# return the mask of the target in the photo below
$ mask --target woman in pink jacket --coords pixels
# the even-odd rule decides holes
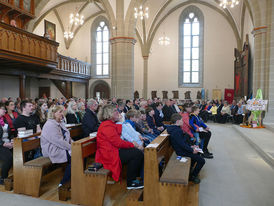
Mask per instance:
[[[70,133],[67,129],[62,121],[64,117],[64,107],[60,105],[53,105],[49,110],[48,115],[48,119],[44,126],[42,130],[41,137],[41,143],[42,153],[44,157],[49,157],[52,163],[63,163],[68,162],[67,166],[65,170],[64,176],[59,185],[60,187],[65,183],[70,180],[71,174],[71,142]]]

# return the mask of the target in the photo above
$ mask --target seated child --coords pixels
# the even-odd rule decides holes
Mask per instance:
[[[195,106],[193,107],[192,108],[192,113],[190,116],[190,118],[189,123],[192,128],[191,130],[196,139],[197,142],[201,140],[200,148],[203,149],[204,154],[203,155],[204,158],[207,158],[212,159],[213,157],[211,152],[210,154],[207,147],[211,136],[211,132],[210,132],[208,127],[202,120],[198,115],[200,111],[201,110],[197,107]]]
[[[118,124],[122,124],[122,128],[121,139],[128,141],[132,143],[136,142],[139,146],[138,149],[143,150],[143,144],[144,144],[141,138],[140,132],[139,134],[133,127],[132,127],[130,123],[126,122],[123,122],[123,124],[120,120],[120,122],[115,123]],[[122,120],[122,117],[121,118]]]
[[[144,132],[137,130],[139,129],[138,126],[136,128],[136,123],[138,119],[138,113],[137,111],[132,109],[127,112],[125,118],[126,116],[126,119],[124,123],[123,124],[129,123],[135,131],[136,132],[138,132],[139,136],[139,137],[145,144],[145,146],[149,144],[152,141],[148,141],[150,140],[142,133]]]
[[[167,128],[167,132],[170,134],[169,139],[170,137],[170,142],[174,150],[178,156],[189,157],[191,158],[191,166],[194,166],[196,162],[197,163],[192,172],[190,175],[190,181],[194,182],[196,184],[200,183],[200,178],[199,180],[198,175],[200,171],[205,163],[205,162],[204,158],[199,155],[198,151],[196,146],[190,146],[187,141],[187,137],[184,134],[180,126],[184,123],[183,122],[181,115],[177,113],[176,113],[171,116],[171,121],[172,125],[168,127]]]

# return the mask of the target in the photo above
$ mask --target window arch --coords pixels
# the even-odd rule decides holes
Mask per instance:
[[[199,8],[195,6],[190,6],[183,10],[180,16],[179,23],[179,86],[184,87],[203,87],[203,77],[204,55],[204,19],[203,14]]]
[[[96,77],[101,77],[106,78],[104,77],[109,77],[110,71],[110,42],[109,44],[110,32],[108,22],[106,18],[101,16],[100,16],[95,19],[91,29],[92,43],[92,52],[91,50],[92,58],[92,75]]]

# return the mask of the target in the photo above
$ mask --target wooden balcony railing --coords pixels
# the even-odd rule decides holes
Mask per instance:
[[[91,66],[91,64],[85,62],[72,58],[58,54],[58,63],[57,70],[61,70],[62,71],[74,73],[76,74],[90,76]]]
[[[22,73],[24,69],[34,72],[42,72],[45,76],[46,72],[48,75],[58,75],[65,76],[71,78],[84,80],[88,80],[90,78],[91,70],[91,64],[58,54],[57,50],[59,43],[55,42],[43,37],[36,35],[2,22],[0,22],[0,68],[12,68]],[[49,76],[47,76],[47,78],[52,78]]]
[[[57,64],[57,50],[59,43],[31,33],[4,23],[0,22],[0,58],[5,59],[27,63],[34,64],[46,67],[56,68]]]

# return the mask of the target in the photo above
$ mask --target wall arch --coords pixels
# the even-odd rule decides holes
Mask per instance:
[[[92,98],[96,97],[96,93],[95,89],[101,86],[106,88],[108,89],[108,93],[107,97],[103,96],[100,97],[103,98],[110,98],[110,94],[111,90],[109,85],[106,81],[102,80],[97,80],[91,84],[90,88],[89,92],[90,90],[90,97]]]

